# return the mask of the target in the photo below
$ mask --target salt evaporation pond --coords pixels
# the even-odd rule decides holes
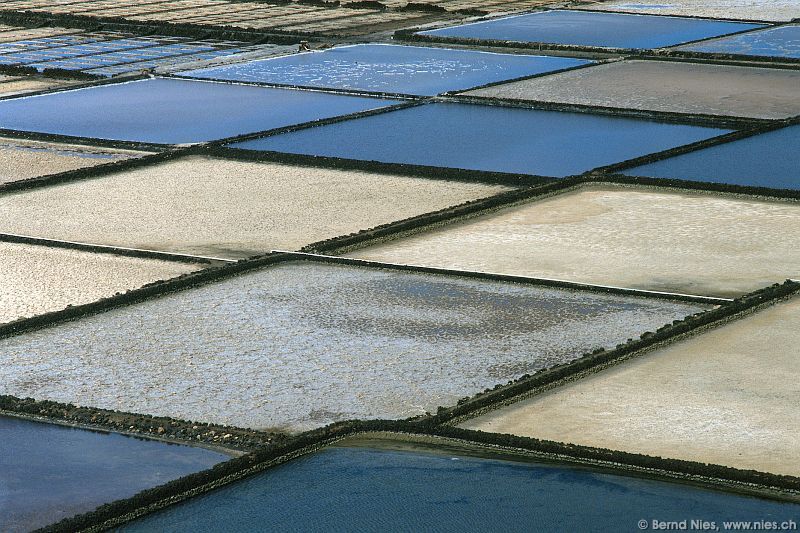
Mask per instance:
[[[608,186],[588,187],[502,210],[351,252],[351,256],[377,261],[558,279],[596,284],[723,297],[734,297],[787,279],[800,277],[800,206],[794,202],[773,202],[704,194]]]
[[[392,105],[399,101],[304,91],[258,87],[214,82],[154,78],[0,101],[0,128],[23,131],[105,139],[168,144],[195,143],[277,128]]]
[[[633,2],[625,0],[612,0],[583,6],[582,9],[637,12],[653,14],[723,18],[764,21],[788,21],[800,14],[800,5],[797,0],[640,0]]]
[[[753,56],[761,56],[781,58],[800,59],[800,25],[786,25],[754,32],[747,33],[679,47],[678,50],[722,54],[731,54]]]
[[[800,189],[800,124],[741,139],[625,170],[624,173],[634,176],[642,176],[664,178],[671,178],[737,185],[786,189]]]
[[[599,347],[609,348],[631,337],[708,308],[704,305],[437,275],[339,265],[297,262],[282,264],[212,284],[0,341],[0,393],[249,427],[299,431],[346,419],[397,418],[422,414],[492,386],[574,358]]]
[[[311,243],[351,233],[511,190],[503,186],[354,171],[192,156],[108,174],[98,179],[74,181],[0,197],[0,231],[56,239],[229,258],[240,258],[264,253],[274,249],[296,250]]]
[[[580,113],[568,113],[484,105],[438,103],[425,105],[233,144],[236,149],[270,151],[361,160],[560,177],[581,173],[602,166],[724,134],[730,130]],[[566,158],[563,151],[578,147]]]
[[[795,476],[800,475],[800,415],[795,400],[800,392],[800,360],[797,349],[800,338],[800,298],[796,297],[715,329],[655,350],[616,366],[537,396],[506,406],[465,422],[462,427],[484,431],[518,435],[630,452]]]
[[[226,455],[205,449],[125,436],[120,434],[93,431],[0,416],[0,530],[8,533],[29,531],[77,514],[90,511],[103,504],[132,496],[141,491],[210,467],[227,459]]]
[[[695,113],[773,119],[786,118],[800,114],[800,71],[671,61],[632,61],[620,61],[492,86],[467,92],[471,96],[587,105],[683,113]]]
[[[693,487],[572,467],[422,451],[403,451],[345,447],[324,449],[244,480],[171,507],[122,527],[121,532],[157,531],[188,532],[223,528],[241,531],[268,529],[279,531],[358,531],[636,531],[639,519],[684,520],[689,517],[711,521],[748,520],[783,521],[800,517],[800,506]]]
[[[84,251],[36,245],[0,242],[0,323],[60,310],[70,306],[84,304],[157,281],[172,278],[201,268],[201,265],[88,252]]]
[[[313,52],[191,71],[181,74],[190,77],[222,80],[260,82],[312,87],[357,90],[418,95],[434,95],[449,91],[468,89],[489,83],[585,65],[591,61],[572,58],[491,53],[468,50],[377,44],[360,44]]]
[[[528,42],[600,47],[649,49],[658,48],[764,27],[760,24],[645,15],[561,10],[554,10],[531,13],[419,32],[420,35],[465,39]]]
[[[53,143],[43,143],[4,138],[0,138],[0,184],[14,181],[79,169],[141,156],[146,154],[140,152],[107,150],[98,148],[72,145],[61,145]]]

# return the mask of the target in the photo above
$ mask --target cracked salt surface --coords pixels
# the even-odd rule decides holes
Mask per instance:
[[[0,393],[241,426],[299,431],[350,418],[399,418],[422,414],[494,385],[576,357],[598,347],[612,347],[625,340],[707,308],[700,305],[378,269],[296,262],[277,266],[43,330],[0,341]]]

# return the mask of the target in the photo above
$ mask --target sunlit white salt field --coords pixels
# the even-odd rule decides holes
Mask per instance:
[[[68,306],[84,304],[157,281],[171,278],[199,269],[197,265],[156,260],[127,257],[34,245],[0,242],[0,323],[62,309]]]
[[[800,235],[800,207],[795,203],[762,201],[711,195],[616,187],[591,187],[529,203],[352,252],[352,256],[371,260],[548,278],[651,290],[731,297],[800,275],[796,243]]]
[[[308,244],[507,191],[509,187],[350,171],[333,170],[268,163],[246,162],[204,157],[187,157],[164,163],[115,173],[99,178],[74,182],[0,197],[0,231],[75,241],[214,256],[239,258],[280,249],[296,250]]]
[[[800,301],[796,298],[712,331],[655,351],[577,382],[465,422],[465,427],[635,452],[791,475],[800,474],[796,459],[800,451],[800,416],[792,404],[800,389],[800,367],[796,350],[800,317]]]
[[[614,10],[652,14],[676,15],[750,20],[787,21],[797,17],[800,10],[800,3],[796,0],[637,0],[632,2],[627,0],[613,0],[600,3],[594,3],[586,7],[587,9],[606,10]]]
[[[294,263],[274,267],[40,331],[0,341],[0,372],[6,393],[101,407],[252,427],[297,431],[351,418],[402,418],[422,414],[487,388],[558,363],[566,362],[599,347],[611,347],[629,338],[707,308],[703,305],[552,289],[506,283],[336,265]]]
[[[140,152],[113,150],[104,150],[91,147],[27,141],[0,138],[0,184],[8,182],[85,168],[145,155]]]

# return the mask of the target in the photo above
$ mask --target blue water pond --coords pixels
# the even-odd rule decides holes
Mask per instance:
[[[490,53],[478,51],[395,45],[366,44],[338,47],[322,51],[272,58],[251,62],[191,71],[184,74],[191,77],[224,80],[262,82],[301,86],[422,95],[433,95],[449,91],[463,90],[489,83],[549,72],[591,63],[586,60],[570,58]]]
[[[582,173],[591,169],[723,134],[728,130],[580,113],[567,113],[495,106],[437,103],[418,106],[342,122],[234,144],[234,148],[384,162],[561,177]]]
[[[100,505],[132,496],[138,492],[207,468],[229,458],[225,455],[204,449],[72,428],[0,416],[0,532],[28,531],[79,513],[91,511]]]
[[[764,27],[762,24],[650,15],[591,12],[564,10],[553,10],[508,17],[420,32],[423,35],[484,40],[552,43],[552,44],[645,49],[659,48]]]
[[[800,189],[800,125],[797,125],[726,143],[623,171],[628,175],[691,180],[739,185],[787,189]]]
[[[161,532],[228,531],[435,531],[439,532],[490,531],[603,531],[637,531],[640,519],[662,521],[700,519],[720,523],[725,520],[799,521],[800,506],[745,497],[685,486],[567,467],[458,456],[352,448],[329,448],[150,516],[124,527],[123,531]]]
[[[680,47],[677,49],[697,52],[746,55],[751,56],[763,56],[800,59],[800,25],[787,25],[758,31],[746,33]]]
[[[292,125],[387,106],[398,102],[393,100],[327,94],[318,92],[268,88],[221,83],[157,78],[0,101],[0,128],[103,139],[170,144],[201,142]]]

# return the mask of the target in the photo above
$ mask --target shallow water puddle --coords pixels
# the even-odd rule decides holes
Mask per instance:
[[[800,124],[700,150],[622,171],[629,175],[680,179],[748,186],[784,189],[800,189]]]
[[[287,126],[397,104],[396,100],[379,99],[210,82],[156,78],[0,101],[0,128],[16,130],[104,139],[169,144],[200,142]]]
[[[557,10],[553,10],[509,17],[420,32],[419,35],[485,40],[550,43],[554,44],[622,48],[653,49],[764,27],[760,24],[645,15]]]
[[[238,149],[271,151],[390,163],[398,163],[560,177],[577,174],[602,166],[723,134],[728,130],[580,113],[566,113],[494,106],[437,103],[420,106],[244,142],[230,145]]]
[[[571,58],[503,54],[451,49],[374,44],[339,47],[318,52],[307,53],[192,71],[182,74],[191,77],[224,80],[260,82],[326,88],[331,88],[420,95],[433,95],[449,91],[471,88],[493,82],[548,72],[587,64],[591,61]]]
[[[800,25],[786,25],[778,27],[722,38],[700,43],[679,47],[678,50],[723,54],[730,54],[800,59]]]
[[[119,434],[99,432],[0,416],[0,529],[5,532],[20,532],[33,530],[76,514],[90,511],[100,505],[132,496],[141,491],[207,468],[227,459],[226,455],[208,450],[124,436]]]
[[[519,462],[454,454],[347,447],[326,449],[172,507],[120,528],[124,531],[196,531],[222,528],[241,531],[261,529],[267,523],[272,530],[345,531],[356,525],[359,531],[635,531],[637,521],[647,516],[666,521],[682,521],[689,516],[722,524],[722,520],[786,520],[799,515],[800,505],[768,501],[689,486],[550,464]]]

